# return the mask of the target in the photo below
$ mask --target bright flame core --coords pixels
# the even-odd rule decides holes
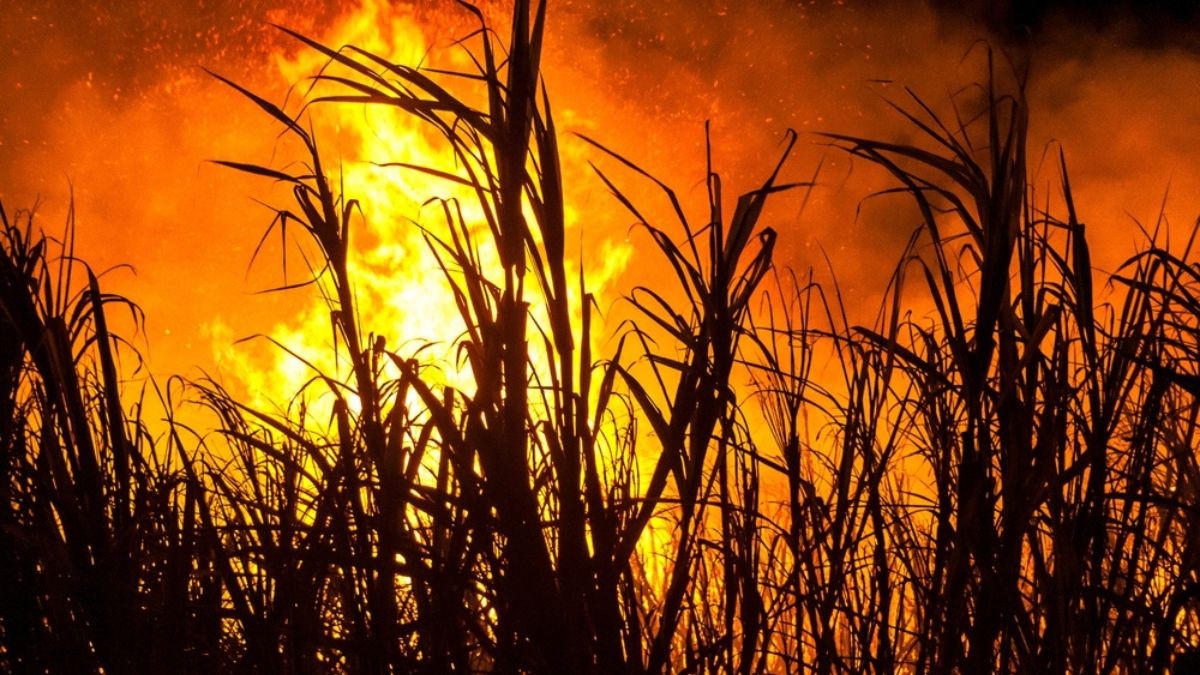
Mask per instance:
[[[363,329],[385,339],[389,348],[404,354],[423,348],[421,359],[440,371],[431,381],[471,391],[470,367],[454,356],[454,346],[464,330],[452,293],[425,237],[427,232],[438,237],[447,229],[441,200],[452,200],[460,211],[485,268],[498,269],[498,257],[476,194],[469,188],[415,170],[385,165],[399,162],[456,174],[457,160],[448,142],[432,127],[408,113],[388,106],[327,105],[308,109],[306,122],[325,149],[327,169],[347,200],[357,200],[363,217],[355,219],[348,264]],[[274,350],[269,367],[252,365],[244,347],[221,348],[218,359],[258,405],[288,401],[314,377],[313,369],[342,376],[348,364],[335,364],[329,325],[329,307],[316,292],[306,308],[294,320],[276,325],[269,337],[310,362],[311,366],[282,350]],[[394,63],[470,73],[475,68],[466,47],[439,45],[438,37],[453,30],[415,12],[414,8],[375,0],[366,0],[325,34],[313,38],[333,48],[349,44]],[[605,291],[623,270],[632,252],[623,237],[616,239],[602,238],[582,271],[585,288],[603,305],[612,298]],[[293,55],[275,53],[274,61],[282,79],[299,91],[306,91],[311,78],[329,64],[326,56],[304,48]],[[565,210],[566,242],[582,241],[579,213],[572,206],[575,195],[594,186],[568,180]],[[559,148],[566,173],[586,171],[583,143],[571,138]],[[576,125],[588,125],[577,112],[557,112]],[[581,260],[567,262],[569,278],[579,278]],[[570,293],[573,317],[581,312],[579,292]],[[540,367],[545,355],[531,348],[534,369]],[[531,297],[534,315],[538,315],[539,297]]]

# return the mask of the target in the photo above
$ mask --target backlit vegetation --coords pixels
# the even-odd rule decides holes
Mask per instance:
[[[72,255],[71,237],[48,239],[28,212],[3,213],[0,246],[0,667],[7,671],[520,672],[1162,672],[1191,658],[1200,635],[1200,474],[1196,454],[1200,416],[1200,276],[1192,236],[1156,225],[1112,278],[1096,279],[1063,159],[1054,195],[1036,194],[1027,176],[1026,109],[1020,82],[1001,87],[990,63],[965,115],[945,116],[915,97],[901,108],[922,137],[914,146],[832,134],[829,143],[894,177],[896,195],[920,215],[873,325],[851,324],[836,286],[774,266],[769,204],[777,192],[811,187],[780,182],[786,149],[758,189],[729,200],[713,166],[707,167],[707,207],[694,214],[649,173],[594,138],[598,179],[636,220],[666,273],[628,292],[628,319],[606,354],[594,351],[599,321],[583,277],[570,274],[557,130],[539,74],[545,7],[518,0],[506,40],[483,28],[468,39],[476,70],[436,74],[347,46],[335,50],[294,34],[326,59],[307,106],[388,106],[437,130],[456,159],[454,166],[398,166],[440,179],[464,196],[437,202],[444,222],[423,232],[457,312],[459,382],[448,386],[416,347],[405,353],[374,332],[355,291],[350,240],[362,217],[305,121],[229,81],[305,152],[305,162],[280,168],[231,160],[225,164],[290,186],[293,198],[270,223],[309,251],[310,282],[328,302],[333,372],[309,356],[311,381],[280,407],[259,409],[210,380],[132,389],[121,377],[137,365],[136,352],[108,331],[110,313],[135,307],[103,292],[95,275]],[[153,434],[142,414],[144,399],[206,408],[212,429],[171,421]],[[630,181],[651,181],[671,206],[660,222],[621,189]]]

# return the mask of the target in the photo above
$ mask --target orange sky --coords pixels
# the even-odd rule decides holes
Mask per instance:
[[[210,370],[237,337],[294,328],[314,299],[305,293],[255,294],[279,280],[276,258],[265,259],[247,278],[246,263],[271,214],[252,199],[281,202],[287,195],[264,182],[206,163],[209,158],[268,163],[285,155],[266,116],[200,70],[201,65],[231,77],[273,101],[283,101],[289,80],[279,64],[296,59],[297,48],[262,23],[277,20],[324,41],[334,39],[360,7],[357,2],[237,0],[125,3],[28,2],[0,19],[0,199],[10,211],[41,201],[42,226],[58,232],[72,185],[79,215],[79,252],[98,269],[129,262],[137,272],[115,271],[108,288],[129,295],[146,310],[148,355],[156,374]],[[826,130],[910,141],[912,134],[882,100],[910,85],[935,105],[981,73],[979,51],[967,53],[984,28],[919,3],[669,2],[566,2],[551,3],[547,78],[562,130],[591,134],[667,180],[691,201],[703,195],[703,123],[712,120],[716,159],[731,195],[752,186],[774,163],[786,128],[803,133],[789,176],[806,180],[823,158],[822,184],[801,216],[798,195],[780,200],[768,220],[781,232],[779,261],[798,267],[823,266],[820,246],[829,252],[849,299],[873,318],[877,293],[916,222],[898,199],[871,201],[855,214],[864,196],[887,185],[886,178],[824,147],[812,131]],[[1032,111],[1031,160],[1053,139],[1064,144],[1098,267],[1110,268],[1131,252],[1138,238],[1131,217],[1152,222],[1170,183],[1169,215],[1181,230],[1200,213],[1200,55],[1179,45],[1132,40],[1122,23],[1097,29],[1050,17],[1037,34],[1029,93]],[[597,242],[624,243],[630,223],[585,166],[589,156],[578,142],[565,146],[572,196],[588,254],[595,255]],[[394,3],[393,11],[415,17],[436,49],[462,33],[461,13],[429,3]],[[611,298],[650,275],[634,248],[625,274],[607,281]],[[1052,163],[1042,170],[1040,184],[1052,184],[1057,170]]]

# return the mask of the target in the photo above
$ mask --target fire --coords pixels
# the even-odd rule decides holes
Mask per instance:
[[[196,442],[177,434],[160,443],[144,409],[122,399],[96,283],[70,320],[10,311],[0,338],[18,335],[18,358],[0,363],[27,382],[0,403],[34,412],[4,418],[0,568],[18,570],[11,607],[51,607],[46,616],[7,622],[0,606],[0,632],[29,635],[0,647],[0,664],[24,664],[19,649],[71,644],[103,670],[172,670],[133,667],[131,658],[212,654],[214,670],[294,659],[288,667],[380,671],[384,662],[434,671],[537,668],[550,672],[785,669],[1074,670],[1102,661],[1167,670],[1171,650],[1194,646],[1198,277],[1191,242],[1180,256],[1156,245],[1116,281],[1141,305],[1122,305],[1121,292],[1102,291],[1087,233],[1113,232],[1106,202],[1076,191],[1087,229],[1072,205],[1064,160],[1026,175],[1045,136],[1069,123],[1068,132],[1112,140],[1112,123],[1101,112],[1153,101],[1101,74],[1097,92],[1075,103],[1062,92],[1088,93],[1061,58],[1030,82],[1036,133],[1025,135],[1026,107],[979,86],[949,97],[955,118],[981,121],[987,134],[956,134],[923,118],[896,142],[846,119],[865,114],[838,90],[885,61],[883,73],[910,82],[899,62],[948,82],[935,17],[903,19],[883,6],[859,18],[839,10],[787,11],[776,3],[692,8],[673,0],[631,19],[599,2],[564,3],[565,27],[548,38],[574,47],[546,46],[566,192],[565,241],[530,241],[528,256],[559,261],[539,298],[536,272],[520,280],[509,240],[487,228],[484,204],[512,206],[553,192],[552,182],[503,186],[481,198],[449,177],[465,171],[437,128],[390,107],[318,100],[338,86],[326,55],[282,36],[237,61],[258,76],[211,68],[282,105],[323,148],[322,174],[354,212],[349,235],[340,229],[314,243],[277,221],[255,250],[272,211],[251,213],[211,195],[252,195],[277,209],[292,204],[259,176],[246,188],[204,191],[180,178],[201,162],[186,151],[306,174],[292,136],[221,83],[198,74],[123,90],[90,71],[64,98],[54,141],[84,157],[107,182],[79,176],[120,200],[80,193],[84,223],[133,224],[101,233],[111,256],[151,262],[153,331],[185,314],[213,317],[206,328],[231,394],[198,382],[186,388],[209,402],[217,429]],[[457,40],[477,28],[449,3],[365,0],[326,22],[310,0],[268,17],[335,48],[341,45],[420,69],[470,99],[476,62]],[[833,144],[936,203],[874,200],[849,224],[857,196],[820,186],[787,213],[760,217],[750,194],[729,218],[715,193],[739,194],[758,185],[784,127],[851,131]],[[669,207],[644,254],[624,239],[631,219],[591,174],[585,130],[679,189],[680,210],[696,218],[679,228]],[[1154,181],[1120,162],[1157,144],[1163,123],[1190,130],[1160,110],[1131,124],[1125,143],[1063,143],[1093,156],[1072,179],[1114,193],[1112,176],[1135,176],[1141,186]],[[802,268],[818,257],[794,247],[824,240],[854,262],[844,293],[833,285],[763,284],[773,262]],[[304,286],[241,303],[230,287],[201,285],[254,255],[258,271],[247,287]],[[582,324],[588,291],[601,308],[642,283],[626,306],[635,323]],[[468,234],[473,257],[465,270],[443,270],[436,238]],[[520,86],[494,93],[510,120],[541,109]],[[546,374],[589,369],[578,360],[614,358],[588,393],[586,376],[545,385]],[[55,284],[3,267],[6,292],[19,297]],[[703,118],[711,125],[724,187],[704,176]],[[798,156],[773,186],[806,180],[816,162]],[[529,53],[523,3],[515,3],[513,54]],[[195,241],[244,238],[207,265]],[[540,232],[504,208],[503,231],[537,239]],[[496,143],[499,164],[521,164],[527,145]],[[425,365],[420,377],[382,355],[414,356]],[[38,175],[35,149],[9,161]],[[78,326],[79,356],[55,338]],[[473,316],[493,331],[464,343]],[[508,72],[533,79],[537,70],[515,57]],[[871,279],[910,273],[905,291]],[[244,333],[273,322],[265,340],[237,341]],[[200,223],[172,231],[135,230],[166,222]],[[337,296],[320,266],[335,260]],[[623,352],[601,342],[623,328]],[[454,286],[476,292],[463,311]],[[167,425],[200,436],[215,426]],[[830,160],[831,183],[850,176]],[[970,194],[974,207],[942,211]],[[882,304],[875,327],[859,319]],[[461,208],[461,221],[446,218],[446,204]],[[530,148],[549,147],[540,127]]]
[[[456,157],[440,133],[408,113],[380,106],[325,105],[308,108],[306,120],[333,165],[328,168],[347,200],[357,200],[362,213],[351,236],[353,250],[348,265],[364,327],[401,354],[421,350],[423,360],[434,366],[432,381],[470,391],[470,368],[454,357],[454,346],[464,330],[451,290],[425,236],[442,237],[446,227],[442,201],[450,201],[460,208],[485,264],[498,261],[493,240],[487,236],[483,212],[472,189],[416,170],[393,165],[403,163],[456,173]],[[423,16],[411,6],[376,0],[365,0],[326,31],[311,37],[333,48],[350,44],[394,63],[469,73],[473,66],[467,48],[449,46],[465,30],[452,12]],[[320,371],[337,375],[348,366],[334,362],[327,306],[319,293],[313,293],[307,306],[269,331],[270,338],[288,350],[272,350],[268,366],[254,363],[263,353],[220,341],[229,331],[222,331],[213,342],[224,373],[251,394],[257,404],[278,404],[298,393]],[[623,272],[632,251],[622,232],[620,237],[602,237],[585,261],[570,261],[572,279],[582,274],[587,289],[603,307],[617,296],[611,282]],[[300,93],[307,90],[311,78],[329,64],[327,57],[311,49],[276,51],[272,61],[279,78]],[[588,199],[581,193],[595,188],[590,182],[569,181],[565,213],[567,241],[582,242],[583,221],[574,203]],[[564,173],[577,174],[587,170],[584,144],[573,139],[563,146]],[[555,111],[577,128],[589,126],[587,118],[574,110]],[[574,316],[579,316],[582,300],[576,291],[570,298]]]

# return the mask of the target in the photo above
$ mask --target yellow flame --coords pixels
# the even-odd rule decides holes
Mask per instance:
[[[422,233],[422,226],[438,233],[445,230],[443,210],[430,199],[456,199],[483,261],[496,261],[496,252],[475,194],[468,188],[416,171],[378,164],[402,162],[455,173],[456,161],[451,147],[436,129],[407,113],[383,106],[333,105],[312,110],[312,123],[317,137],[333,159],[334,180],[342,183],[346,198],[359,200],[363,217],[354,221],[348,265],[364,330],[386,338],[388,347],[404,353],[428,343],[435,346],[423,353],[440,368],[442,383],[470,392],[471,372],[453,358],[453,345],[464,329],[448,284]],[[473,65],[465,48],[448,46],[462,27],[438,25],[409,6],[378,0],[365,0],[315,40],[332,47],[353,45],[397,64],[470,72]],[[255,367],[245,347],[221,350],[222,371],[240,381],[257,405],[288,401],[314,374],[310,366],[276,349],[269,367]],[[270,336],[327,373],[342,374],[334,360],[328,307],[316,292],[310,304],[295,317],[274,327]],[[568,261],[569,278],[578,278],[581,262],[587,289],[604,302],[610,282],[623,271],[631,253],[623,232],[619,238],[603,239],[587,259]],[[301,90],[329,59],[314,50],[304,49],[293,55],[277,52],[274,63],[281,77]],[[567,183],[565,222],[568,242],[582,240],[579,213],[570,205],[584,188]],[[587,169],[583,143],[565,141],[560,149],[564,172],[581,173]],[[595,125],[578,111],[557,112],[575,128]],[[581,299],[574,288],[569,302],[576,317],[581,310]],[[533,349],[534,369],[545,358]]]

